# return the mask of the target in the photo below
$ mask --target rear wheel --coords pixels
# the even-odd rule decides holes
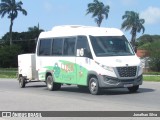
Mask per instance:
[[[131,87],[128,87],[129,92],[133,93],[137,92],[138,88],[139,90],[139,85]]]
[[[98,95],[100,92],[99,84],[98,83],[98,79],[96,77],[92,77],[89,81],[89,90],[92,95]]]
[[[22,88],[24,88],[26,83],[26,79],[24,77],[20,77],[19,80],[19,86]]]
[[[59,90],[61,88],[61,84],[59,83],[54,83],[55,85],[54,86],[54,90]]]
[[[53,78],[50,74],[47,78],[46,82],[48,90],[52,91],[55,90],[59,90],[61,88],[61,84],[59,83],[54,83]]]

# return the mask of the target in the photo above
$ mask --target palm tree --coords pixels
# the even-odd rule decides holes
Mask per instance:
[[[133,11],[126,11],[124,15],[123,14],[122,19],[125,19],[122,24],[121,27],[121,29],[125,29],[126,31],[131,29],[131,36],[132,34],[131,43],[133,47],[135,47],[135,43],[136,37],[137,32],[140,33],[142,29],[142,34],[144,33],[145,29],[143,25],[145,22],[145,20],[144,19],[140,19],[139,16],[139,14]]]
[[[17,19],[18,13],[18,12],[22,12],[23,15],[27,15],[27,11],[26,10],[22,8],[23,3],[20,1],[21,2],[17,2],[14,0],[1,0],[0,7],[0,14],[2,18],[7,14],[8,14],[8,18],[10,19],[10,26],[9,30],[10,36],[10,45],[12,45],[12,31],[13,23],[15,19],[16,17]]]
[[[33,37],[37,40],[40,33],[44,31],[43,29],[40,29],[39,24],[38,22],[38,25],[33,27],[29,27],[28,30],[28,32],[33,33],[32,36]]]
[[[104,16],[107,20],[108,16],[108,15],[110,7],[107,5],[106,6],[101,2],[97,0],[94,0],[93,3],[89,3],[88,5],[88,9],[85,11],[87,11],[86,15],[90,13],[92,13],[92,16],[93,18],[96,17],[95,20],[96,24],[97,22],[98,27],[100,27],[103,19],[104,19]]]
[[[33,27],[29,27],[28,30],[30,32],[36,31],[40,31],[39,26],[39,22],[38,25]]]

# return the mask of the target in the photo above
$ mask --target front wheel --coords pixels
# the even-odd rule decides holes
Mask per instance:
[[[98,83],[98,79],[96,77],[92,77],[89,81],[89,90],[92,95],[98,95],[100,92],[99,84]]]
[[[50,74],[47,78],[46,82],[48,90],[52,91],[55,90],[59,90],[61,88],[61,84],[59,83],[54,83],[53,78]]]
[[[139,85],[135,85],[137,86],[129,87],[128,88],[129,92],[133,93],[137,92],[138,88],[139,90]]]

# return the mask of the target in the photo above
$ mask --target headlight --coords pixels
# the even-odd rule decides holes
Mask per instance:
[[[141,63],[140,64],[138,67],[138,75],[142,74],[143,72],[144,65]]]
[[[102,69],[103,68],[106,70],[113,72],[113,70],[114,72],[113,67],[102,65]]]
[[[113,67],[107,66],[99,63],[95,61],[95,63],[96,63],[100,66],[106,70],[111,71],[109,72],[114,72],[114,71]]]

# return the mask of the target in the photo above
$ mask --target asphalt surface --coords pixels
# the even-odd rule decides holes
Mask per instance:
[[[103,91],[101,95],[91,95],[88,90],[80,90],[75,86],[68,86],[66,85],[62,86],[61,90],[57,91],[48,91],[46,86],[45,83],[35,82],[37,83],[28,83],[25,88],[20,88],[16,79],[4,79],[0,78],[0,111],[159,111],[160,109],[160,83],[154,82],[144,82],[142,86],[140,86],[140,88],[137,93],[130,94],[126,88],[118,89],[109,89],[103,90]],[[0,118],[0,120],[3,119],[4,118]],[[96,119],[97,118],[93,118],[93,120]],[[124,118],[124,120],[127,119],[128,118]],[[147,118],[145,118],[149,120],[151,119]],[[62,119],[64,118],[60,118],[58,119]],[[68,118],[64,120],[70,119]],[[69,118],[71,119],[71,120],[74,118]],[[113,118],[109,119],[112,120]],[[131,120],[133,120],[132,117]]]

